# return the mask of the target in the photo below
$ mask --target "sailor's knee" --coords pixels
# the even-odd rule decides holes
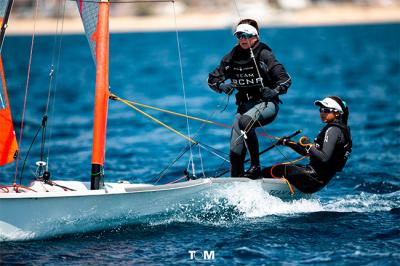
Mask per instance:
[[[242,152],[240,151],[242,150],[234,147],[231,147],[229,155],[230,159],[233,159],[231,158],[235,159],[241,157]]]
[[[250,116],[244,115],[242,116],[241,116],[238,122],[238,123],[240,130],[248,130],[253,127],[253,120]]]

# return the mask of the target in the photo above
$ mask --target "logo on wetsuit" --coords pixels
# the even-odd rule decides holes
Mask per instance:
[[[262,78],[258,76],[258,75],[253,66],[248,66],[250,67],[233,67],[233,78],[231,78],[231,82],[233,83],[235,87],[250,87],[255,86],[259,87],[262,83]]]

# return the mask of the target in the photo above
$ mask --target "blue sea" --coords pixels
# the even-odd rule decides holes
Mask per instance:
[[[303,134],[313,138],[322,126],[314,101],[329,95],[338,95],[347,101],[350,108],[350,124],[353,136],[353,153],[345,169],[311,199],[285,202],[244,185],[232,191],[224,191],[200,204],[183,208],[173,215],[159,215],[128,226],[84,234],[59,236],[52,239],[23,242],[0,242],[0,264],[59,265],[104,264],[141,265],[207,264],[214,265],[290,265],[309,264],[352,265],[400,265],[400,100],[400,24],[369,25],[268,28],[261,30],[262,40],[271,46],[276,56],[293,78],[293,84],[285,96],[277,119],[264,130],[272,136],[285,136],[301,128]],[[90,177],[93,104],[95,84],[95,66],[84,35],[50,36],[35,36],[21,151],[20,169],[46,109],[49,87],[51,91],[45,155],[49,154],[49,168],[53,179],[89,181]],[[110,42],[110,90],[121,98],[183,113],[185,106],[175,31],[139,33],[112,34]],[[143,116],[120,102],[110,101],[109,109],[105,171],[106,181],[155,182],[161,173],[180,153],[187,144],[186,140]],[[205,31],[185,31],[179,33],[184,88],[188,115],[231,125],[235,111],[234,99],[213,92],[207,85],[207,76],[236,42],[230,29]],[[20,130],[31,43],[31,36],[11,36],[6,38],[2,51],[7,83],[17,134]],[[230,129],[189,120],[190,136],[224,153],[229,153]],[[227,167],[225,163],[207,151],[194,147],[192,151],[198,176],[214,174],[216,169]],[[296,154],[281,146],[261,156],[262,164],[266,166],[297,158]],[[40,157],[40,134],[27,159],[22,181],[26,186],[30,181]],[[152,115],[188,136],[187,119],[154,111],[146,110]],[[159,182],[166,183],[179,179],[188,166],[189,156],[187,151]],[[0,169],[0,184],[11,184],[15,170],[13,164]],[[271,145],[271,139],[260,137],[261,149]],[[53,80],[49,75],[54,65]]]

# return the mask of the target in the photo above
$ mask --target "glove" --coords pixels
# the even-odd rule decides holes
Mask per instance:
[[[265,100],[269,100],[274,98],[278,96],[279,94],[279,92],[277,90],[269,88],[270,87],[263,87],[261,91],[263,99]]]
[[[281,145],[286,146],[287,144],[290,140],[288,137],[284,136],[285,137],[281,137],[277,142],[276,145]]]
[[[230,95],[232,94],[234,90],[234,86],[230,83],[221,83],[219,86],[220,91],[226,93],[224,94]]]

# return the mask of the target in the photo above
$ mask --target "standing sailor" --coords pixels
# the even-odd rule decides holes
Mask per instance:
[[[230,152],[231,176],[236,177],[243,176],[257,179],[260,175],[259,144],[254,128],[269,124],[274,120],[278,113],[280,100],[279,95],[286,93],[291,83],[291,79],[282,64],[277,61],[270,47],[260,41],[259,36],[259,30],[257,22],[251,19],[244,19],[239,22],[234,35],[238,38],[238,43],[228,54],[224,56],[219,65],[214,71],[209,74],[208,83],[213,90],[219,93],[223,92],[229,95],[237,88],[236,98],[237,112],[233,124],[233,128],[231,133]],[[244,163],[247,149],[249,152],[251,165],[248,171],[244,172]],[[231,83],[223,83],[229,79]]]
[[[306,193],[313,193],[318,191],[328,184],[328,183],[336,173],[342,171],[352,150],[352,140],[350,130],[347,124],[349,115],[349,110],[346,103],[336,96],[330,96],[320,101],[316,101],[314,104],[320,107],[320,119],[326,124],[315,139],[315,144],[310,144],[308,138],[304,137],[300,139],[300,143],[295,143],[284,137],[277,144],[287,146],[302,155],[309,155],[310,161],[309,165],[286,164],[282,164],[263,169],[263,176],[268,178],[275,177],[284,177],[300,191]]]

